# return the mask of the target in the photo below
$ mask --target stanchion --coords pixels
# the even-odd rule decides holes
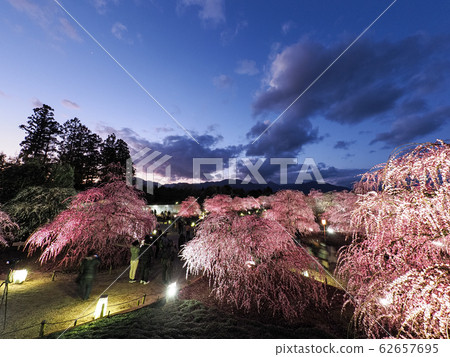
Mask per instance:
[[[47,320],[43,320],[41,323],[39,335],[39,338],[42,338],[44,335],[44,329],[46,321]]]
[[[142,304],[145,304],[146,296],[146,294],[144,294],[143,297]]]

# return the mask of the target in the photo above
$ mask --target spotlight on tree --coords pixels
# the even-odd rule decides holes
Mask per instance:
[[[13,283],[19,284],[23,283],[26,279],[28,271],[25,269],[21,269],[23,270],[13,270],[11,273],[10,281]]]
[[[169,284],[166,291],[166,295],[167,299],[170,299],[175,298],[176,295],[178,290],[177,289],[177,284],[178,283],[174,282],[170,284]]]
[[[103,295],[99,298],[94,314],[94,319],[97,319],[104,316],[106,312],[108,303],[108,295]]]

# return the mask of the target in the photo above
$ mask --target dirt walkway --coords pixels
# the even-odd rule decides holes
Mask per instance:
[[[52,272],[31,271],[23,284],[9,284],[9,289],[6,322],[6,327],[3,331],[4,313],[4,303],[0,311],[0,338],[38,338],[42,320],[46,321],[44,328],[45,334],[56,331],[63,330],[74,325],[74,320],[78,319],[77,324],[92,321],[97,299],[102,294],[108,294],[108,310],[111,314],[136,307],[141,304],[145,293],[145,306],[164,296],[166,287],[162,282],[160,262],[156,261],[153,266],[151,272],[151,282],[146,285],[138,283],[129,283],[128,271],[119,277],[126,267],[98,274],[91,293],[91,297],[86,301],[81,300],[77,290],[78,286],[75,282],[76,274],[70,274],[58,273],[52,282]],[[185,272],[180,261],[175,259],[172,280],[178,282],[178,286],[183,288],[188,282],[185,277]],[[6,278],[2,273],[1,282]],[[2,287],[0,294],[4,292]]]

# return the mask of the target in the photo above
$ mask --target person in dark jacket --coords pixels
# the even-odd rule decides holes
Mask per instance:
[[[167,237],[167,234],[164,234],[161,240],[160,249],[160,254],[162,269],[162,279],[164,284],[169,284],[172,276],[173,262],[175,256],[175,252],[172,240]]]
[[[83,300],[88,300],[92,287],[93,282],[97,273],[98,267],[100,265],[100,261],[94,250],[89,250],[88,255],[82,260],[80,268],[79,280],[80,288],[80,293]]]
[[[140,276],[140,284],[148,284],[149,282],[150,267],[151,267],[153,252],[153,246],[151,245],[152,241],[151,240],[150,235],[146,235],[144,240],[144,244],[140,248],[140,256],[138,266],[138,276]]]

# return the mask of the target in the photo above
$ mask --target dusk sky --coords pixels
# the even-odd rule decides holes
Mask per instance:
[[[294,180],[305,157],[314,158],[326,182],[349,185],[358,174],[387,159],[394,149],[403,144],[450,139],[450,2],[422,0],[280,0],[11,0],[1,0],[0,5],[0,121],[0,150],[9,155],[18,155],[25,132],[18,125],[25,124],[34,107],[47,104],[55,109],[55,117],[61,124],[74,116],[104,138],[113,132],[128,143],[133,152],[146,147],[172,157],[170,162],[174,180],[185,181],[192,176],[192,158],[230,157],[246,158],[297,158],[299,164],[288,167]],[[266,163],[260,171],[267,181],[276,181],[280,168]],[[385,13],[343,54],[344,50],[386,9]],[[278,119],[279,115],[316,79],[315,83]],[[248,173],[239,165],[241,178]],[[319,78],[320,74],[339,57],[337,61]],[[273,122],[272,126],[254,143],[253,142]]]

